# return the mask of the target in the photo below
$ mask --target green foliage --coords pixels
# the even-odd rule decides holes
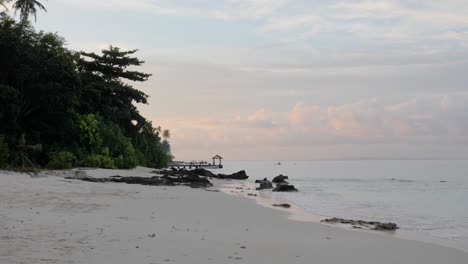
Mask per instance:
[[[100,54],[70,51],[65,46],[65,40],[56,34],[35,31],[32,26],[24,21],[19,23],[3,13],[0,18],[0,134],[4,134],[4,140],[10,147],[24,143],[28,145],[42,144],[42,153],[27,153],[28,157],[35,165],[61,167],[69,161],[66,156],[53,152],[66,149],[78,158],[77,164],[84,166],[112,168],[131,168],[139,165],[155,167],[164,167],[171,158],[169,141],[170,131],[156,130],[139,112],[135,104],[140,103],[146,104],[148,96],[132,86],[130,82],[145,82],[151,74],[134,71],[134,67],[141,66],[144,62],[135,57],[136,50],[124,51],[111,46]],[[36,1],[22,0],[14,2],[24,19],[43,7]],[[20,154],[12,149],[9,157],[15,157]]]
[[[94,114],[79,115],[77,115],[80,137],[80,142],[86,146],[91,150],[98,150],[102,144],[102,140],[99,133],[99,126],[98,121]]]
[[[0,168],[4,168],[7,164],[8,159],[9,155],[9,151],[8,146],[4,141],[4,138],[1,134],[0,137]]]
[[[76,159],[75,155],[73,153],[66,151],[63,151],[59,152],[55,152],[50,154],[50,160],[48,164],[48,168],[53,169],[71,169]]]
[[[79,81],[75,62],[76,58],[75,54],[65,48],[63,39],[55,34],[41,32],[37,33],[29,24],[19,24],[7,16],[0,18],[0,125],[0,133],[5,135],[5,138],[9,145],[14,146],[21,135],[25,135],[26,145],[43,144],[46,153],[52,144],[63,146],[72,144],[74,132],[72,127],[73,121],[71,111],[75,106]],[[42,160],[47,160],[47,152]]]
[[[135,136],[134,141],[134,145],[144,156],[146,160],[146,166],[157,168],[161,168],[167,166],[167,163],[171,161],[170,146],[168,142],[162,145],[158,130],[153,127],[151,122],[145,120],[145,122],[142,122],[139,126],[139,133]]]
[[[79,162],[80,166],[95,168],[102,168],[111,169],[115,168],[115,166],[113,160],[109,156],[101,154],[92,154],[88,156],[87,156],[82,160]]]

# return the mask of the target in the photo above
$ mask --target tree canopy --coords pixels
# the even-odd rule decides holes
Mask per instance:
[[[15,10],[19,10],[20,14],[20,17],[22,21],[26,21],[28,20],[30,15],[34,16],[35,20],[37,20],[37,11],[40,10],[47,11],[47,10],[44,5],[42,5],[39,1],[35,0],[15,0],[15,4],[14,2],[13,7]]]
[[[8,163],[13,166],[18,165],[18,158],[26,155],[31,162],[40,166],[45,166],[51,162],[55,168],[62,161],[83,166],[116,167],[129,168],[138,165],[164,167],[171,158],[170,147],[167,139],[171,133],[157,131],[139,112],[136,103],[147,104],[148,95],[132,86],[131,82],[145,82],[152,75],[133,70],[144,63],[135,56],[136,50],[127,51],[111,46],[100,53],[73,52],[65,47],[65,40],[56,34],[44,32],[36,32],[30,24],[23,22],[19,23],[4,14],[0,18],[0,134],[9,151]],[[40,146],[35,151],[28,146]]]

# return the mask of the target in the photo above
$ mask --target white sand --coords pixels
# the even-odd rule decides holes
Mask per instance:
[[[293,221],[288,218],[288,212],[263,207],[245,198],[185,187],[160,187],[111,183],[106,184],[67,180],[62,177],[73,173],[51,173],[46,177],[33,178],[24,174],[0,171],[0,263],[84,263],[88,264],[143,263],[254,263],[258,264],[269,263],[348,263],[372,264],[381,263],[445,263],[468,263],[468,254],[458,250],[420,242],[402,240],[366,232],[350,231],[322,224]],[[89,170],[87,174],[92,176],[129,175],[151,175],[148,170],[140,168],[132,171]]]

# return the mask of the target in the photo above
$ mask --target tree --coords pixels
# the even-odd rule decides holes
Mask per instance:
[[[132,70],[129,67],[139,66],[144,62],[132,56],[137,50],[124,51],[112,46],[98,55],[94,53],[76,53],[65,48],[65,41],[59,35],[42,32],[36,32],[30,23],[17,22],[5,13],[0,13],[0,133],[0,142],[0,163],[7,161],[14,164],[20,156],[26,158],[36,165],[49,165],[55,167],[67,167],[74,162],[73,156],[77,158],[77,164],[87,166],[130,168],[139,165],[155,167],[165,167],[171,158],[169,141],[170,132],[155,129],[150,122],[141,116],[136,106],[137,103],[147,103],[147,95],[131,86],[130,81],[144,82],[151,75]]]
[[[34,15],[35,21],[37,21],[37,12],[38,10],[42,10],[47,12],[47,10],[44,5],[42,5],[39,1],[35,0],[15,0],[13,7],[15,10],[19,10],[20,12],[20,18],[23,22],[27,21],[30,15]]]
[[[137,133],[136,123],[144,122],[144,118],[140,115],[134,103],[140,103],[147,104],[148,95],[136,89],[124,81],[144,82],[152,75],[136,71],[129,70],[129,67],[141,66],[144,62],[131,55],[137,52],[137,50],[123,51],[116,47],[110,46],[108,49],[102,50],[102,55],[92,53],[80,52],[81,56],[78,65],[83,85],[80,98],[81,104],[80,111],[87,113],[99,113],[101,116],[118,125],[122,128],[126,136],[133,138]]]
[[[36,33],[31,26],[17,23],[7,16],[0,20],[0,134],[5,135],[5,140],[14,152],[14,147],[23,143],[30,145],[43,144],[45,152],[55,145],[67,145],[72,144],[75,137],[72,111],[76,104],[79,81],[75,62],[76,56],[64,47],[64,39],[54,34],[41,32]]]

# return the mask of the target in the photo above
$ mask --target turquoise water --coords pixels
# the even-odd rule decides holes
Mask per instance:
[[[289,176],[291,181],[301,192],[295,193],[271,193],[271,195],[291,201],[307,211],[321,216],[395,222],[400,226],[401,230],[415,232],[429,236],[460,242],[463,248],[468,251],[468,161],[454,160],[360,160],[358,161],[280,161],[282,165],[276,165],[277,161],[237,161],[225,162],[225,167],[220,172],[229,173],[244,169],[250,177],[250,181],[266,177],[270,179],[280,174]]]

